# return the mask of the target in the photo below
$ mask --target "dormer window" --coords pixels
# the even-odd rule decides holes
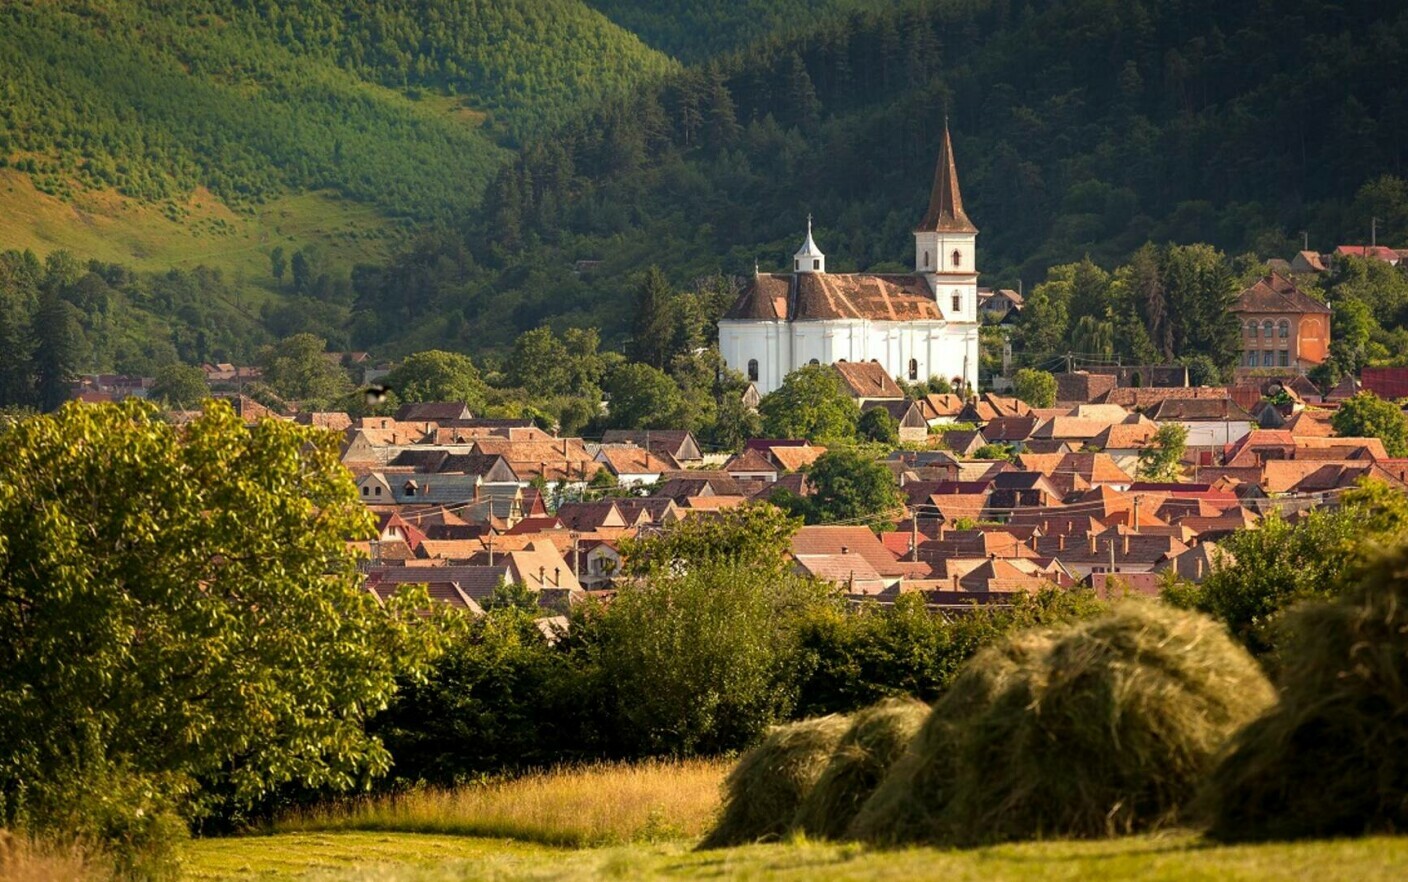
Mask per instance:
[[[955,250],[952,255],[952,265],[956,268],[962,266],[962,256],[961,251]]]
[[[381,496],[381,488],[382,487],[378,486],[374,488],[374,493],[373,495],[377,496]]]
[[[364,485],[361,490],[363,496],[368,496],[370,491],[368,487]]]

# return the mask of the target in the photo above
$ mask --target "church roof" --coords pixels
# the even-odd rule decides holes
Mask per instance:
[[[738,320],[793,320],[862,319],[881,321],[940,320],[944,318],[925,280],[917,275],[802,273],[798,274],[762,274],[754,276],[724,318]]]
[[[946,121],[928,209],[915,232],[977,233],[977,229],[964,212],[952,145]]]

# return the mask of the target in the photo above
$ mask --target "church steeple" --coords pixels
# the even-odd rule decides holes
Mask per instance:
[[[812,217],[809,213],[807,220],[807,233],[805,241],[794,255],[794,271],[800,273],[825,272],[825,255],[819,250],[812,236]]]
[[[953,150],[947,120],[945,118],[944,131],[928,208],[915,232],[966,233],[977,233],[977,229],[964,212]]]

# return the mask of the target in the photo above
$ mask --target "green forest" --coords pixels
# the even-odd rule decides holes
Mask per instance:
[[[257,287],[236,320],[158,315],[166,338],[216,340],[231,358],[299,330],[391,358],[431,347],[502,356],[521,333],[540,326],[599,328],[605,351],[626,348],[645,271],[656,265],[707,327],[746,273],[783,267],[811,213],[832,271],[907,269],[910,231],[926,201],[944,118],[951,124],[966,204],[978,227],[983,285],[1032,288],[1085,261],[1118,280],[1149,242],[1163,255],[1216,256],[1218,284],[1254,273],[1267,258],[1367,241],[1375,217],[1379,244],[1407,245],[1408,10],[1383,0],[1270,0],[1256,5],[1197,0],[946,0],[884,4],[645,3],[634,0],[474,3],[211,0],[124,3],[15,3],[0,11],[0,159],[61,198],[98,186],[159,203],[204,186],[237,209],[288,193],[331,190],[398,220],[398,234],[360,260],[326,259],[299,283],[277,274],[273,240],[261,249],[269,270],[218,277],[232,300]],[[1052,334],[1081,331],[1095,350],[1112,333],[1122,354],[1201,356],[1225,365],[1233,346],[1207,328],[1164,327],[1136,308],[1145,336],[1131,340],[1119,323],[1131,317],[1127,286],[1099,284],[1100,302],[1079,302],[1062,325],[1021,330],[1035,357]],[[1400,310],[1373,311],[1368,357],[1390,355]],[[278,259],[319,252],[288,241]],[[106,352],[86,360],[112,368]]]

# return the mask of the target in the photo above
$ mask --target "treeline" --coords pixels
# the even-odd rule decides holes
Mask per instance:
[[[259,321],[240,304],[238,289],[208,268],[141,275],[121,265],[80,260],[65,250],[53,252],[42,261],[31,252],[0,252],[0,407],[36,407],[50,410],[68,398],[71,383],[81,373],[101,370],[150,377],[169,364],[215,361],[248,362],[266,337]]]
[[[491,341],[544,320],[595,323],[611,341],[628,325],[619,297],[625,278],[655,262],[678,284],[702,275],[779,268],[798,243],[808,211],[818,218],[817,238],[835,271],[908,269],[910,230],[925,206],[945,112],[951,120],[966,203],[979,228],[985,284],[1035,284],[1048,267],[1090,257],[1103,267],[1118,265],[1146,242],[1208,243],[1227,253],[1288,256],[1300,248],[1302,230],[1319,249],[1367,239],[1370,217],[1379,217],[1379,242],[1408,242],[1408,206],[1400,180],[1408,109],[1397,83],[1407,62],[1396,46],[1408,37],[1408,12],[1365,0],[1331,6],[1312,0],[1280,0],[1257,7],[1213,2],[1066,0],[937,4],[824,16],[806,37],[780,38],[678,73],[530,145],[495,180],[466,229],[424,252],[409,251],[389,268],[393,278],[433,278],[442,310],[463,312],[479,338]],[[570,270],[578,260],[601,261],[577,277]]]

